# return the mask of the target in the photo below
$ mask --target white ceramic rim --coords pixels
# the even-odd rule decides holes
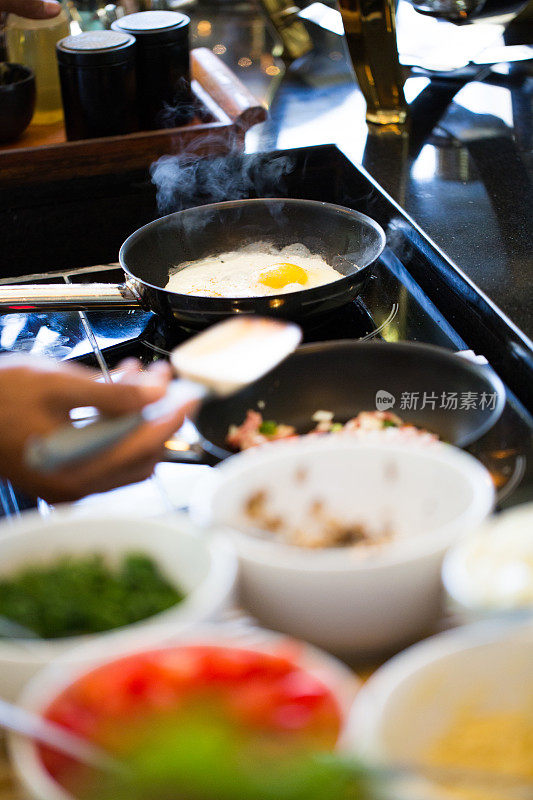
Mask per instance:
[[[465,562],[465,558],[468,554],[473,540],[476,540],[486,534],[498,535],[498,527],[511,519],[530,518],[533,533],[533,502],[527,502],[508,509],[484,522],[474,531],[451,548],[445,556],[442,568],[442,582],[449,597],[463,610],[480,614],[504,612],[508,610],[512,612],[519,610],[514,607],[508,609],[477,601],[468,590],[468,569]],[[528,608],[526,605],[519,608]]]
[[[193,632],[174,634],[166,625],[151,629],[146,637],[143,632],[142,644],[138,638],[135,645],[132,639],[112,643],[111,650],[104,655],[90,656],[94,646],[78,648],[89,654],[89,660],[82,663],[71,662],[62,670],[63,664],[50,664],[31,679],[20,698],[20,705],[34,712],[41,712],[61,690],[96,666],[130,654],[185,645],[198,644],[230,646],[267,652],[276,651],[280,643],[297,641],[288,636],[238,622],[213,625],[203,625]],[[296,662],[326,685],[336,698],[343,723],[339,743],[343,742],[353,700],[361,685],[361,681],[346,665],[328,653],[304,642],[296,642],[300,650]],[[75,800],[72,795],[63,789],[43,768],[34,743],[15,734],[10,734],[8,738],[9,751],[15,771],[21,784],[34,800]]]
[[[109,642],[130,632],[145,631],[148,627],[168,622],[175,626],[183,626],[205,620],[219,610],[230,597],[236,584],[238,565],[236,553],[227,536],[217,531],[209,538],[202,536],[187,514],[179,512],[160,518],[142,518],[125,515],[77,516],[66,506],[55,511],[48,517],[43,518],[38,512],[27,512],[13,522],[6,523],[5,532],[0,532],[0,555],[2,550],[2,542],[9,537],[23,536],[38,527],[45,536],[47,530],[53,529],[58,522],[62,525],[66,523],[100,524],[120,521],[146,527],[148,538],[150,526],[169,529],[177,536],[185,536],[197,542],[199,547],[205,548],[209,555],[209,566],[207,574],[201,583],[186,596],[179,604],[137,622],[98,633],[54,639],[0,639],[0,662],[31,663],[49,661],[58,655],[94,641]],[[126,549],[120,546],[116,552]]]
[[[240,453],[226,460],[199,481],[194,490],[190,509],[193,520],[204,526],[210,524],[210,510],[212,499],[224,482],[226,476],[231,478],[253,468],[257,464],[271,464],[288,454],[300,453],[304,455],[339,449],[352,451],[356,455],[370,449],[401,456],[410,450],[421,456],[453,467],[472,486],[473,496],[472,503],[462,514],[434,531],[391,543],[380,551],[360,559],[347,559],[345,549],[307,549],[253,536],[233,528],[226,527],[240,555],[260,563],[277,566],[285,570],[354,572],[378,570],[393,565],[422,559],[446,549],[463,532],[459,526],[465,529],[477,527],[487,516],[494,506],[495,490],[490,474],[482,464],[470,454],[450,445],[439,443],[430,446],[389,444],[384,443],[326,439],[317,441],[290,440],[267,444]]]

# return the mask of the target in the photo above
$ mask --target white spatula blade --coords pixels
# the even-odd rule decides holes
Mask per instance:
[[[293,323],[260,317],[243,316],[233,318],[218,324],[194,337],[173,351],[171,355],[171,361],[174,368],[181,377],[198,382],[209,388],[215,394],[224,396],[232,393],[253,382],[269,371],[296,349],[301,340],[302,334],[301,329]]]

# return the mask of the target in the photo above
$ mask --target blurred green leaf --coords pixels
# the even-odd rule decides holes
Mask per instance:
[[[89,794],[90,800],[368,800],[375,797],[369,773],[355,761],[343,759],[332,753],[313,753],[303,745],[285,748],[270,737],[250,736],[249,730],[239,727],[220,717],[190,712],[177,724],[162,725],[158,730],[152,729],[142,743],[125,761],[130,777],[126,780],[110,775]]]

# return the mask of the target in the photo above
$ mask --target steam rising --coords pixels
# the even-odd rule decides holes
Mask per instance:
[[[158,114],[157,122],[161,128],[170,128],[186,124],[194,116],[196,109],[194,102],[192,100],[190,83],[183,77],[177,81],[175,88],[175,103],[171,104],[164,102],[162,108]]]
[[[189,149],[182,154],[162,157],[151,166],[151,178],[157,189],[157,202],[160,213],[164,214],[201,204],[252,197],[272,197],[279,196],[283,187],[283,177],[294,168],[295,160],[289,156],[280,156],[274,159],[262,154],[253,156],[237,153],[209,158],[201,158]],[[200,146],[205,148],[205,140]]]

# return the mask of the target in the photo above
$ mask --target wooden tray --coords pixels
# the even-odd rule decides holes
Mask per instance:
[[[148,167],[159,156],[178,153],[190,147],[195,155],[220,154],[243,146],[245,132],[253,125],[266,119],[267,113],[265,109],[225,64],[206,47],[191,50],[192,91],[196,108],[195,116],[191,122],[182,127],[140,132],[125,135],[67,142],[63,122],[47,126],[30,126],[18,142],[0,148],[0,186],[67,179],[73,177],[124,172]]]

